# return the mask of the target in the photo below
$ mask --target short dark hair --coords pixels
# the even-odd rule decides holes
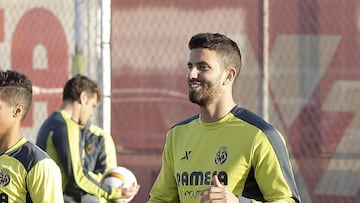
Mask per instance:
[[[98,84],[89,78],[83,75],[79,74],[76,75],[69,80],[68,80],[64,87],[63,92],[63,101],[67,100],[74,101],[78,100],[80,98],[80,94],[85,91],[86,92],[92,97],[95,93],[98,97],[98,102],[100,102],[101,98],[101,96]]]
[[[24,109],[24,111],[22,119],[24,119],[26,116],[30,108],[32,101],[32,82],[22,73],[18,72],[14,70],[7,70],[5,71],[1,70],[0,73],[0,98],[5,102],[10,105],[22,104]]]
[[[242,64],[242,59],[240,50],[236,43],[225,35],[217,33],[199,33],[191,37],[188,45],[189,49],[204,48],[205,48],[216,51],[223,59],[223,64],[225,68],[229,67],[233,67],[237,70],[237,74],[240,72]]]

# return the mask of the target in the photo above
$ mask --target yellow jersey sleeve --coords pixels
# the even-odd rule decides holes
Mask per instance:
[[[60,170],[53,160],[48,158],[40,161],[30,170],[27,176],[27,180],[26,182],[29,193],[31,198],[33,202],[44,203],[64,203],[62,191],[62,183]]]

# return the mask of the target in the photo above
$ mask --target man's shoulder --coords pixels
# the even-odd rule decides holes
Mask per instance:
[[[47,117],[43,122],[41,126],[41,128],[47,128],[52,126],[56,126],[63,125],[66,123],[66,119],[60,112],[56,111],[54,112]]]
[[[270,130],[274,130],[273,126],[262,118],[262,117],[245,108],[244,108],[237,106],[231,110],[231,112],[236,118],[240,119],[249,124],[254,126],[259,129],[263,131]]]
[[[41,126],[39,132],[40,135],[42,131],[43,132],[46,132],[56,130],[66,129],[67,124],[68,125],[72,125],[79,126],[73,121],[72,121],[71,117],[69,117],[66,115],[65,115],[59,111],[55,111],[45,120],[44,121]]]
[[[39,147],[33,143],[29,141],[27,141],[15,150],[9,153],[9,156],[11,156],[19,161],[24,167],[27,171],[28,171],[35,165],[40,161],[44,159],[49,159],[49,156]]]
[[[88,129],[92,135],[94,135],[102,137],[106,137],[111,136],[110,133],[108,133],[102,128],[101,127],[94,124],[89,124],[88,127]]]
[[[175,127],[180,126],[186,125],[200,118],[200,116],[201,115],[197,114],[195,115],[194,115],[186,119],[179,122],[178,122],[169,129],[171,129]]]

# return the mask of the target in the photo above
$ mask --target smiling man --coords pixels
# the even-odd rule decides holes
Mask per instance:
[[[159,175],[150,192],[149,203],[176,202],[196,203],[201,202],[239,202],[243,203],[258,202],[300,202],[299,194],[297,189],[284,139],[280,133],[268,123],[258,116],[236,104],[233,98],[233,87],[242,65],[240,50],[235,42],[224,35],[216,33],[200,33],[193,36],[189,43],[190,54],[188,64],[188,72],[187,76],[189,88],[189,100],[199,106],[199,114],[192,117],[173,126],[167,133],[166,141],[163,152],[162,165]]]

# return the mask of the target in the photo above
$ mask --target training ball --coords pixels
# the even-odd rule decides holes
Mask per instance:
[[[102,181],[105,184],[114,188],[125,188],[132,187],[137,185],[137,180],[135,175],[128,169],[126,167],[118,166],[107,171],[104,175]],[[111,202],[115,203],[126,203],[130,202],[133,198],[134,196],[127,198],[120,198]]]

